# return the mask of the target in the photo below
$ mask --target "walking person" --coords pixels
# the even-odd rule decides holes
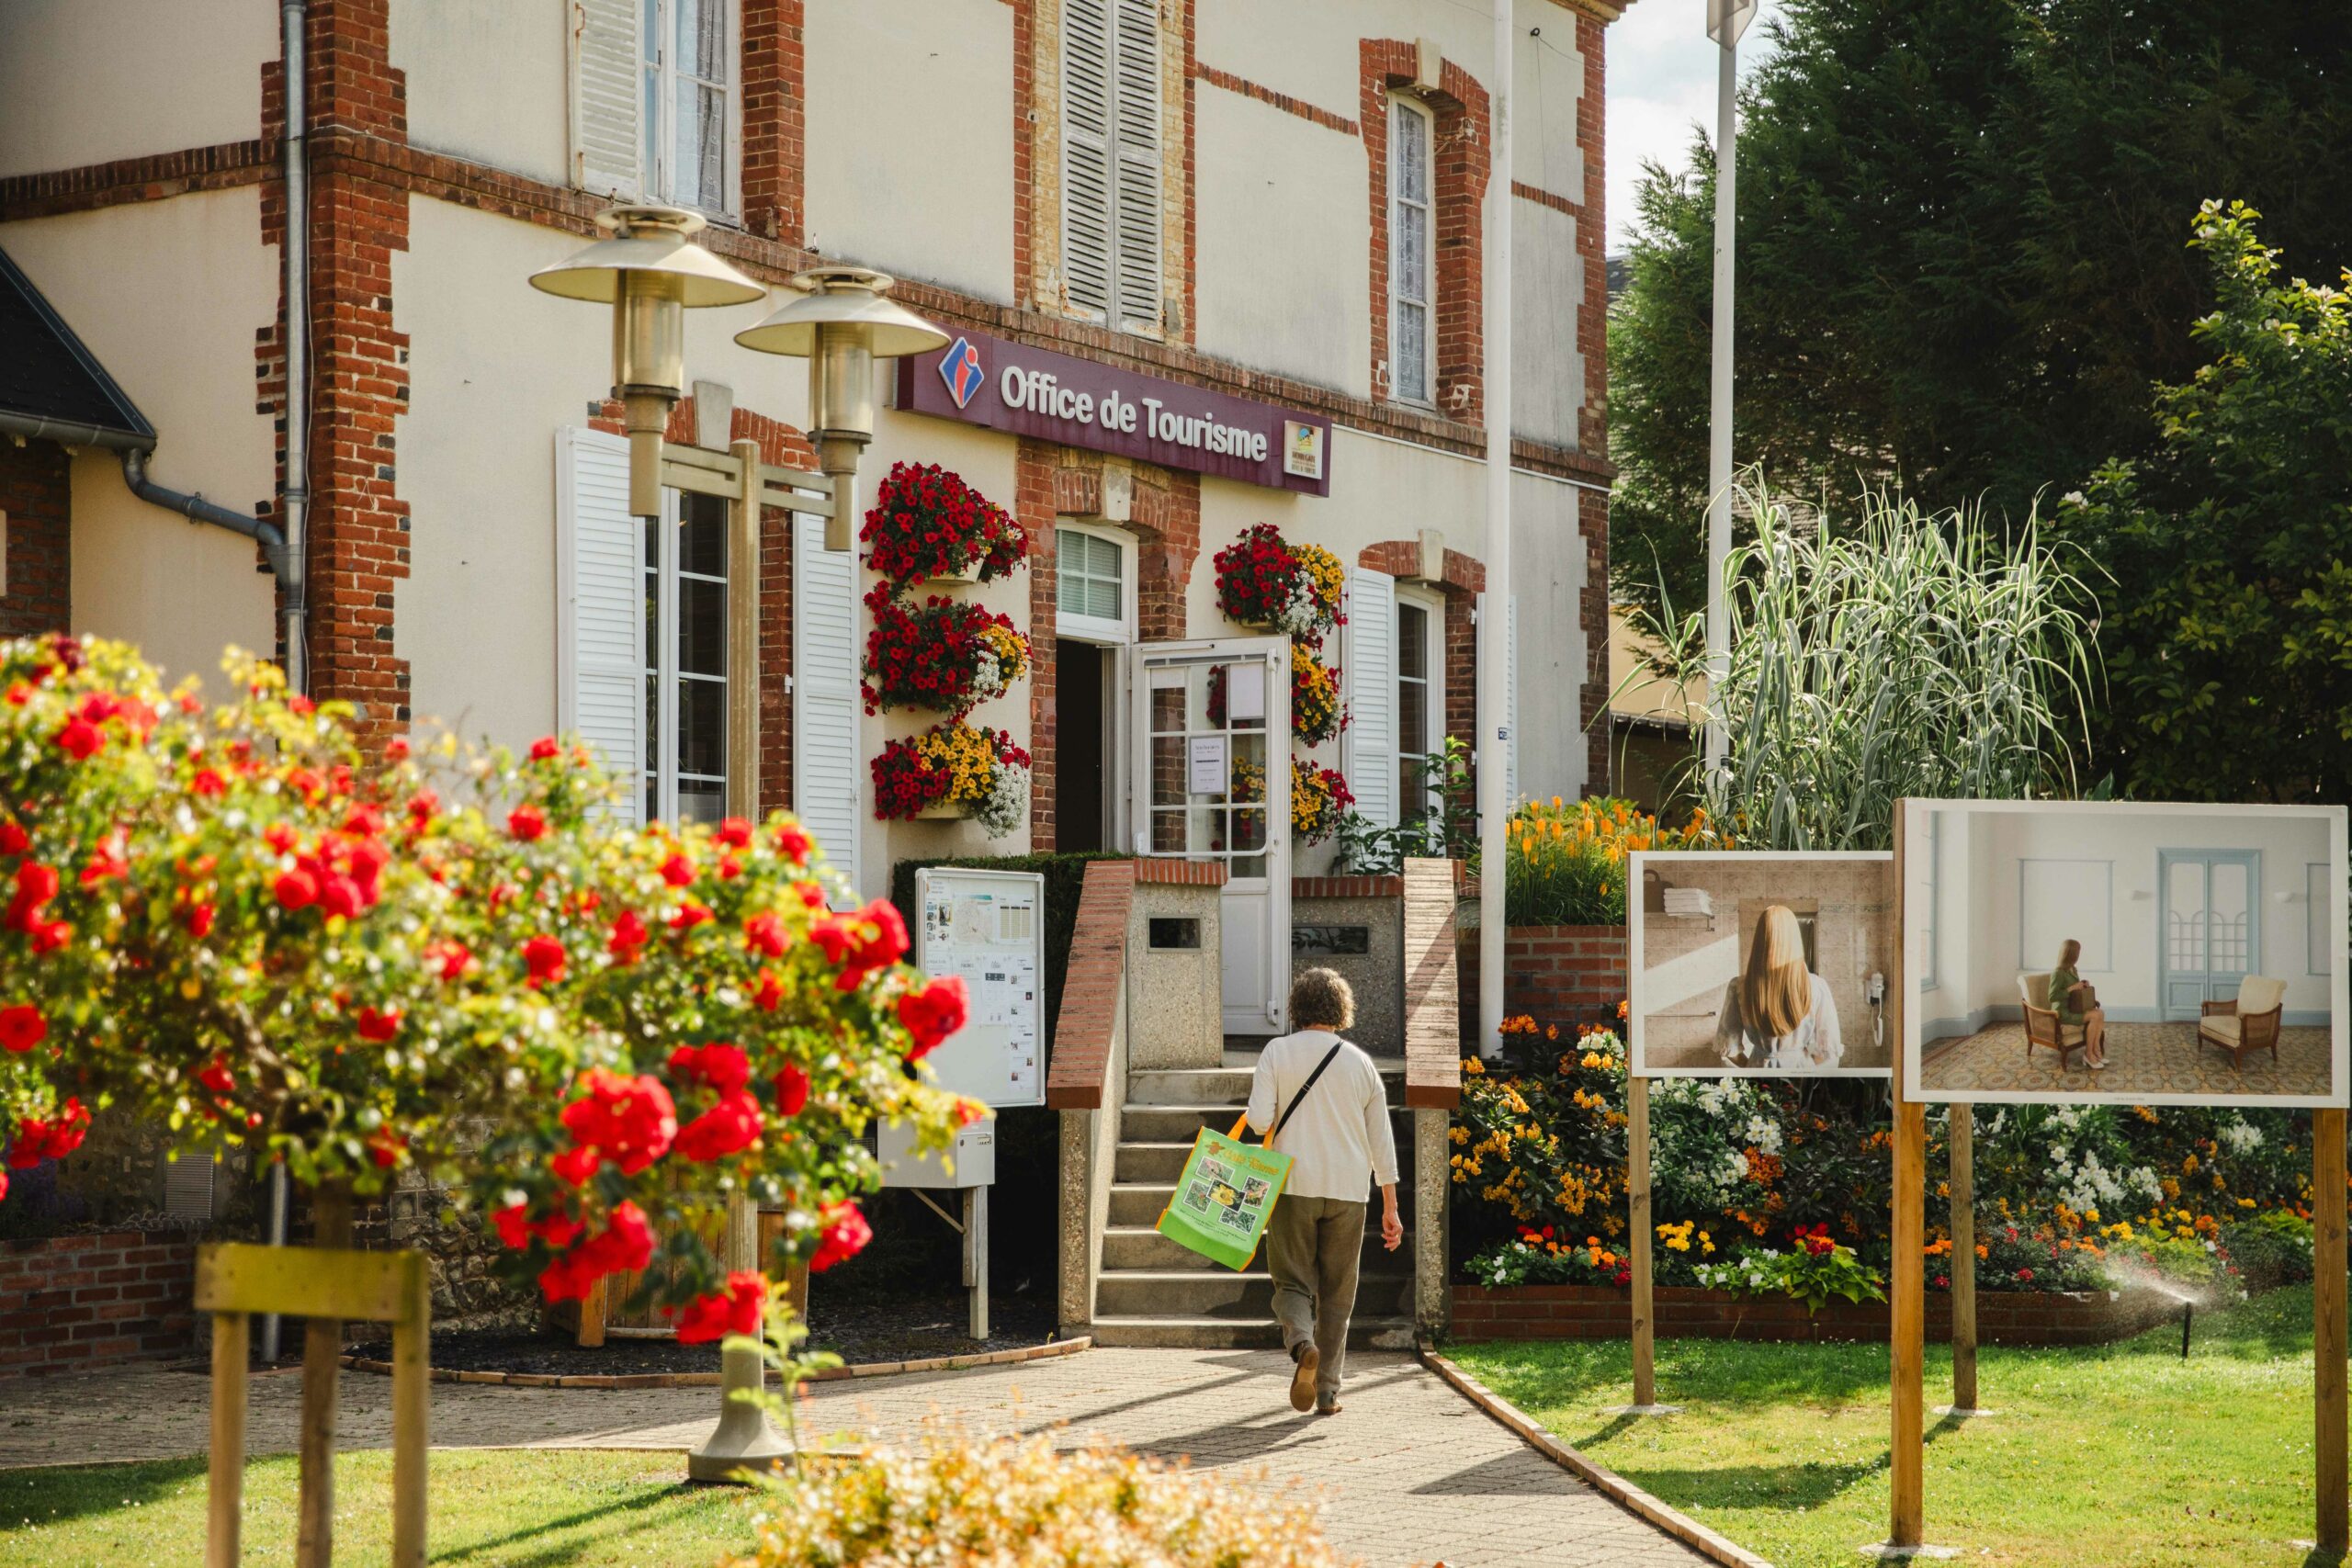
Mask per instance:
[[[1269,1042],[1259,1059],[1248,1109],[1248,1123],[1295,1163],[1265,1232],[1274,1311],[1294,1364],[1290,1395],[1294,1409],[1337,1414],[1349,1325],[1355,1299],[1370,1186],[1381,1190],[1383,1245],[1393,1252],[1404,1239],[1396,1196],[1396,1156],[1384,1086],[1370,1055],[1340,1034],[1354,1023],[1353,993],[1345,979],[1327,967],[1299,973],[1291,987],[1289,1014],[1295,1032]]]

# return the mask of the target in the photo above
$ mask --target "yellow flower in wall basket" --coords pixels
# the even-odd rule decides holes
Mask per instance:
[[[992,839],[1012,833],[1027,817],[1031,756],[1003,731],[953,721],[938,725],[908,740],[890,740],[872,763],[876,818],[886,820],[976,818]]]

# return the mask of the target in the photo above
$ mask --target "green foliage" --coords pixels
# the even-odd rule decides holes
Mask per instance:
[[[1567,803],[1556,797],[1521,804],[1506,825],[1505,918],[1507,926],[1623,926],[1625,919],[1630,852],[1730,848],[1731,842],[1714,832],[1703,812],[1696,812],[1681,829],[1668,829],[1628,799],[1591,796]]]
[[[2042,546],[2030,522],[2011,539],[1996,538],[1972,513],[1928,513],[1914,501],[1870,491],[1850,523],[1801,528],[1771,497],[1755,498],[1756,536],[1727,560],[1730,662],[1726,676],[1708,694],[1730,732],[1730,767],[1717,777],[1691,775],[1709,817],[1742,841],[1781,850],[1886,849],[1901,797],[2019,798],[2072,792],[2094,668],[2087,595],[2055,550]],[[1662,645],[1671,681],[1697,691],[1706,670],[1703,613],[1676,620],[1671,601],[1656,616],[1637,611],[1633,624]]]
[[[1993,519],[2022,519],[2045,488],[2148,449],[2147,388],[2187,379],[2200,357],[2188,327],[2206,307],[2204,282],[2173,239],[2179,216],[2216,191],[2238,193],[2273,217],[2274,239],[2299,255],[2352,255],[2352,164],[2332,152],[2352,143],[2352,14],[2284,0],[1787,0],[1767,17],[1776,43],[1742,88],[1739,148],[1736,458],[1832,504],[1892,485],[1935,509],[1981,502]],[[1627,288],[1611,332],[1611,457],[1622,468],[1611,513],[1614,592],[1654,607],[1660,565],[1673,596],[1688,604],[1702,592],[1712,306],[1713,157],[1702,141],[1686,170],[1646,169]]]
[[[1427,811],[1418,816],[1401,814],[1396,826],[1383,829],[1351,809],[1342,818],[1338,831],[1339,864],[1348,873],[1370,875],[1397,874],[1405,858],[1458,859],[1476,875],[1479,863],[1476,798],[1469,748],[1458,738],[1447,737],[1443,750],[1410,759],[1430,797]]]
[[[2312,1276],[2313,1239],[2310,1221],[2286,1210],[2270,1210],[2222,1227],[2221,1244],[2246,1290],[2261,1291],[2309,1280]]]
[[[1697,1266],[1697,1281],[1705,1286],[1749,1295],[1783,1294],[1804,1304],[1815,1314],[1833,1298],[1851,1303],[1886,1299],[1883,1275],[1863,1263],[1853,1248],[1822,1235],[1799,1235],[1793,1250],[1749,1249],[1724,1262]]]
[[[2116,580],[2100,638],[2114,694],[2096,738],[2134,789],[2157,798],[2344,801],[2352,792],[2352,303],[2345,288],[2279,277],[2279,252],[2262,244],[2251,206],[2206,201],[2189,243],[2209,266],[2216,309],[2198,321],[2190,334],[2207,359],[2188,380],[2158,389],[2154,407],[2159,446],[2140,461],[2111,461],[2059,510],[2052,526],[2098,558]]]

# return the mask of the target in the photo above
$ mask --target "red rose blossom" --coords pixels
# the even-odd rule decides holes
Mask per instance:
[[[807,1072],[797,1065],[787,1063],[780,1068],[774,1079],[778,1115],[788,1118],[797,1115],[806,1105],[810,1092],[810,1080]]]
[[[965,983],[959,976],[936,976],[921,989],[907,992],[899,998],[896,1009],[899,1020],[914,1039],[907,1055],[909,1062],[922,1059],[965,1025],[968,1012],[968,998]]]
[[[768,1281],[757,1271],[739,1270],[729,1273],[724,1291],[699,1295],[682,1309],[664,1309],[676,1318],[675,1338],[679,1344],[707,1343],[732,1336],[751,1337],[758,1333],[768,1297]]]
[[[812,1273],[820,1273],[858,1255],[872,1239],[872,1230],[854,1199],[829,1205],[823,1212],[820,1244],[808,1265]]]
[[[526,804],[517,807],[509,813],[507,819],[508,831],[515,840],[525,842],[536,841],[545,836],[548,827],[544,815],[537,807]]]

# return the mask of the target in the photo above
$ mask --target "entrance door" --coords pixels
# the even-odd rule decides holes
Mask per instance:
[[[2233,998],[2259,951],[2259,857],[2252,851],[2163,850],[2159,856],[2163,904],[2161,941],[2162,1015],[2165,1021],[2198,1018],[2204,1001]]]
[[[1285,1032],[1290,964],[1290,643],[1284,637],[1138,646],[1134,659],[1136,845],[1138,855],[1226,863],[1228,876],[1221,901],[1223,1026],[1228,1035],[1267,1036]]]

